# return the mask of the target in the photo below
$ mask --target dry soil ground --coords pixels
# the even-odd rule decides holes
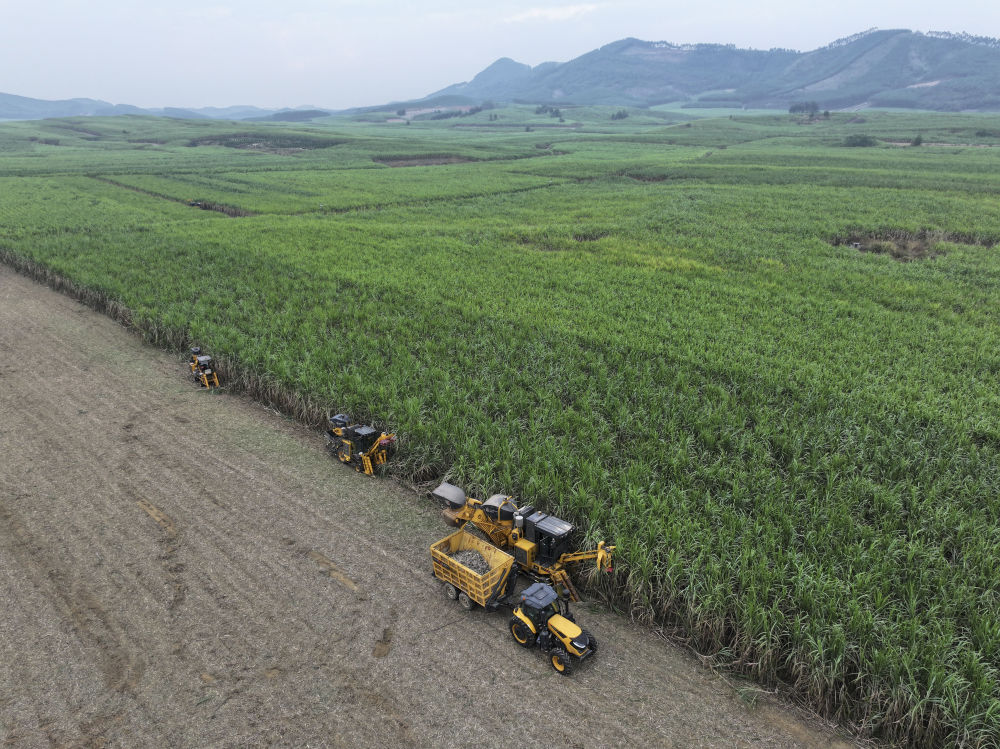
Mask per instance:
[[[113,322],[0,266],[0,742],[17,747],[442,746],[512,746],[846,747],[852,742],[768,696],[750,709],[732,687],[674,644],[595,605],[581,605],[578,618],[603,642],[600,654],[567,679],[555,673],[539,653],[520,650],[506,633],[506,613],[465,612],[447,600],[429,573],[429,545],[447,532],[430,500],[386,480],[367,479],[330,459],[318,435],[239,397],[205,392],[193,385],[180,358],[151,349]]]

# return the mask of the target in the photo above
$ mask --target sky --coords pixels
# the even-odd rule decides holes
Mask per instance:
[[[177,0],[150,3],[146,0],[0,0],[0,92],[42,99],[90,98],[145,107],[196,107],[246,104],[269,108],[312,106],[336,109],[414,99],[470,78],[502,56],[535,66],[544,61],[565,61],[624,37],[677,43],[732,43],[741,48],[810,50],[869,28],[963,32],[1000,38],[1000,8],[990,0],[843,0],[812,3],[801,0],[705,0],[535,1],[429,0],[408,3],[391,0]]]

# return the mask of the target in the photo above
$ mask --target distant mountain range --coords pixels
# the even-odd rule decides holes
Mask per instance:
[[[805,53],[784,49],[761,51],[714,44],[680,45],[629,38],[609,44],[565,63],[544,63],[533,68],[503,57],[468,82],[456,84],[430,95],[427,100],[446,98],[543,103],[628,105],[642,107],[679,101],[693,107],[787,108],[794,102],[814,101],[823,109],[896,107],[952,111],[967,110],[1000,111],[1000,40],[941,32],[918,33],[906,30],[869,30]]]
[[[217,119],[271,121],[302,121],[331,115],[330,111],[311,108],[273,110],[250,106],[211,107],[186,109],[170,107],[153,109],[145,109],[125,104],[112,104],[104,101],[85,98],[51,101],[0,93],[0,120],[29,120],[53,117],[135,115],[149,115],[187,119]]]
[[[736,49],[734,45],[703,44],[683,45],[626,38],[563,63],[549,62],[533,67],[502,57],[469,81],[452,85],[426,97],[386,106],[471,105],[486,101],[537,104],[594,104],[643,107],[671,103],[700,108],[746,108],[785,109],[798,102],[815,102],[821,109],[908,108],[948,111],[1000,111],[1000,40],[963,34],[873,29],[839,40],[814,51]],[[97,115],[140,114],[192,119],[218,119],[302,122],[335,113],[310,107],[270,110],[251,106],[148,109],[90,99],[48,101],[0,93],[0,120]],[[347,113],[387,108],[383,106],[351,110]]]

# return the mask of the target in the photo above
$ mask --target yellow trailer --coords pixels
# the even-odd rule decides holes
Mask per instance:
[[[445,584],[445,593],[449,599],[456,600],[468,611],[478,605],[490,610],[497,608],[508,589],[512,589],[516,578],[514,557],[472,534],[459,530],[430,546],[433,568],[433,575]],[[488,569],[482,574],[453,557],[467,550],[478,552],[482,557]]]

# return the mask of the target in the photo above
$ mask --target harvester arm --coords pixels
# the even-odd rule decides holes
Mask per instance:
[[[370,457],[375,455],[379,450],[387,448],[396,442],[396,434],[382,434],[371,446],[364,454]]]
[[[595,560],[599,571],[610,572],[612,556],[616,547],[613,545],[606,545],[603,541],[598,544],[597,548],[585,551],[567,553],[560,556],[558,562],[562,565],[568,565],[591,560]]]

